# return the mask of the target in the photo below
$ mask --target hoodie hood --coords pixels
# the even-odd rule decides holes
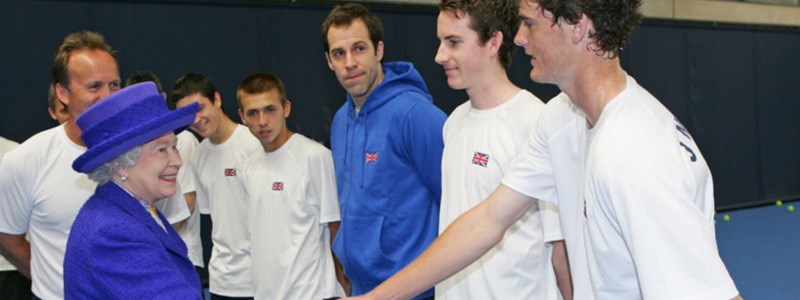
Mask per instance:
[[[428,92],[425,82],[412,63],[399,61],[400,62],[392,62],[382,63],[382,69],[384,73],[384,80],[372,91],[360,110],[369,113],[389,102],[397,95],[410,92],[417,93],[432,104],[432,99]],[[348,109],[352,112],[355,108],[351,95],[347,95],[347,100]]]

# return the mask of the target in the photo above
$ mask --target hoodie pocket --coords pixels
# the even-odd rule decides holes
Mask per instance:
[[[354,281],[354,288],[361,287],[374,287],[393,274],[397,263],[383,252],[382,241],[384,222],[384,216],[376,216],[368,217],[350,215],[342,221],[342,229],[334,244],[334,249],[338,257],[345,256],[347,260],[343,261],[346,274]]]

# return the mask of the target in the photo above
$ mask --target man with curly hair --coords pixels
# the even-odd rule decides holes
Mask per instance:
[[[506,231],[537,199],[557,202],[568,250],[582,252],[587,258],[579,262],[590,275],[587,282],[576,282],[576,299],[581,291],[591,291],[586,298],[609,299],[742,299],[717,252],[713,217],[714,205],[712,179],[705,161],[685,127],[659,102],[621,68],[619,54],[630,33],[640,20],[640,0],[523,0],[520,4],[521,27],[514,40],[532,59],[531,80],[556,85],[564,92],[548,102],[528,143],[499,187],[483,202],[460,217],[414,262],[367,295],[367,299],[404,299],[450,276],[480,257],[502,239]],[[582,245],[585,249],[571,249],[569,244]]]

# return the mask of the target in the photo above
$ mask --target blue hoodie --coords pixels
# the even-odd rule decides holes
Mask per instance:
[[[423,80],[410,62],[383,63],[384,80],[372,91],[356,116],[355,106],[350,95],[334,117],[331,129],[331,141],[341,212],[341,226],[332,248],[351,281],[352,295],[359,295],[369,291],[414,260],[437,237],[441,184],[442,128],[447,116],[434,105]],[[423,298],[433,296],[432,288],[418,297]]]

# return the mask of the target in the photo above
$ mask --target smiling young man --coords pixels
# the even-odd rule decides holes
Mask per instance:
[[[200,109],[190,129],[205,138],[196,149],[193,158],[185,160],[184,164],[192,173],[194,177],[197,206],[202,214],[210,214],[213,224],[211,237],[213,245],[209,266],[209,289],[213,299],[241,298],[250,300],[253,296],[253,285],[250,267],[250,246],[247,195],[243,170],[250,155],[263,151],[260,143],[245,127],[232,121],[222,109],[222,99],[211,81],[205,74],[189,73],[178,79],[169,97],[178,108],[198,102]]]
[[[513,40],[520,23],[518,15],[519,0],[445,0],[441,2],[436,31],[441,42],[434,60],[444,68],[450,88],[466,91],[469,100],[456,108],[446,121],[443,133],[445,146],[442,161],[442,197],[439,228],[441,233],[459,216],[485,199],[499,184],[532,131],[540,113],[546,105],[531,93],[516,86],[509,80],[506,69],[510,64],[515,46]],[[555,276],[557,271],[562,282],[564,298],[571,298],[570,276],[557,210],[552,204],[542,202],[528,210],[496,246],[480,259],[455,275],[436,285],[436,299],[557,299],[559,294]]]
[[[249,210],[252,215],[250,222],[252,273],[256,298],[273,299],[319,299],[345,295],[337,277],[342,271],[334,263],[331,245],[339,226],[339,209],[332,158],[329,150],[320,144],[300,134],[290,131],[285,120],[290,116],[292,103],[287,99],[285,87],[280,79],[271,74],[257,73],[249,76],[240,84],[237,94],[241,119],[263,146],[263,151],[250,157],[246,169]]]
[[[556,84],[564,93],[551,100],[540,116],[536,129],[500,186],[483,202],[460,217],[413,263],[367,295],[366,299],[406,299],[455,273],[480,257],[500,240],[512,224],[538,200],[558,201],[562,226],[569,249],[571,241],[584,247],[574,249],[585,257],[579,263],[589,276],[575,285],[579,299],[741,299],[718,254],[714,237],[713,209],[714,203],[710,173],[695,143],[673,115],[620,67],[619,54],[629,35],[640,19],[638,0],[622,1],[547,1],[523,0],[520,4],[521,25],[514,41],[532,57],[531,78],[537,82]]]
[[[356,295],[367,292],[417,257],[437,235],[439,210],[442,139],[441,131],[446,115],[434,105],[423,80],[410,62],[382,63],[384,49],[382,24],[376,15],[360,4],[345,4],[332,9],[322,26],[323,45],[328,65],[347,93],[347,100],[337,112],[331,126],[331,143],[339,196],[342,220],[341,229],[335,239],[334,250],[351,282],[351,294]],[[433,296],[433,289],[419,296],[424,298]]]

